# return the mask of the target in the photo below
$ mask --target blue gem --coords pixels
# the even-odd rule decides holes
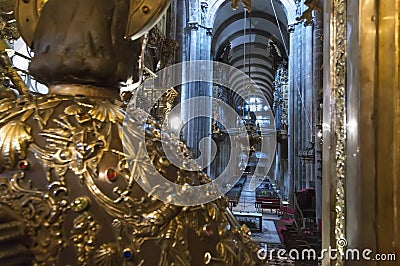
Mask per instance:
[[[122,254],[122,256],[126,259],[128,259],[132,257],[132,253],[130,249],[125,249]]]

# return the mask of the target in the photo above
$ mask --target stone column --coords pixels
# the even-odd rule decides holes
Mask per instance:
[[[202,1],[189,1],[189,20],[186,25],[187,43],[186,47],[187,53],[186,61],[205,60],[210,60],[211,38],[210,30],[204,26],[208,7],[207,3]],[[183,131],[183,139],[186,144],[193,152],[194,158],[200,157],[199,141],[206,137],[210,137],[211,130],[212,107],[211,102],[205,101],[198,106],[192,106],[182,105],[182,117],[185,122],[189,114],[194,113],[200,109],[209,111],[208,117],[200,117],[187,122]],[[185,84],[188,80],[184,80],[184,84],[182,87],[181,98],[182,102],[195,97],[202,96],[207,96],[212,97],[212,84],[203,82],[192,82]],[[185,69],[184,77],[190,79],[199,70],[193,69]],[[206,171],[210,176],[210,167]],[[207,161],[209,162],[212,160],[208,157]]]
[[[303,139],[303,145],[302,150],[309,148],[314,139],[313,138],[313,106],[314,104],[313,93],[313,31],[312,26],[304,26],[303,29],[303,40],[304,44],[303,55],[304,64],[302,68],[304,72],[303,71],[302,77],[303,81],[302,92],[303,90],[302,97],[303,102],[302,107],[302,111],[301,115],[304,119],[302,124],[304,132]],[[311,160],[307,160],[304,174],[303,188],[309,188],[314,174],[314,162]]]
[[[178,45],[179,45],[176,52],[175,61],[177,63],[179,63],[185,60],[184,51],[186,51],[185,31],[186,21],[186,4],[185,6],[186,1],[179,0],[175,0],[174,4],[175,8],[175,14],[174,19],[175,23],[174,38],[176,42],[177,40]]]
[[[297,158],[296,149],[297,144],[296,141],[296,137],[297,121],[295,117],[297,105],[296,106],[297,95],[296,91],[297,91],[295,84],[296,80],[296,75],[297,59],[296,61],[298,51],[295,44],[297,40],[296,39],[297,34],[295,32],[296,25],[289,25],[290,41],[289,69],[289,82],[290,86],[289,91],[288,118],[289,122],[288,137],[288,145],[289,173],[289,196],[290,204],[293,205],[293,193],[295,189],[295,184],[297,175],[296,158]]]
[[[323,29],[322,16],[320,12],[315,12],[315,15],[313,27],[313,85],[314,111],[315,147],[315,163],[314,167],[315,175],[316,203],[316,220],[318,225],[318,229],[321,230],[322,216],[322,139],[319,133],[320,131],[322,135],[322,125],[321,108],[320,104],[322,99],[322,67],[323,55],[322,51],[323,47]]]

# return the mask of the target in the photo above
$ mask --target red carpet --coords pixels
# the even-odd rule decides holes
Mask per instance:
[[[277,231],[280,238],[281,243],[284,243],[283,239],[282,230],[286,230],[286,225],[289,224],[293,224],[294,220],[295,219],[288,219],[286,220],[274,220],[275,226]]]

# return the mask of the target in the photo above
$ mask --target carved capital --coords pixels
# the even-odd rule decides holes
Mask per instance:
[[[294,33],[295,29],[296,23],[292,24],[289,24],[288,27],[288,33]]]
[[[199,23],[197,22],[188,22],[187,27],[189,30],[194,31],[198,31],[199,27]]]

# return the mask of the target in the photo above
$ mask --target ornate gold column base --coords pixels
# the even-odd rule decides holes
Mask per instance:
[[[49,85],[49,93],[52,94],[62,95],[81,96],[93,97],[106,98],[110,100],[119,98],[119,88],[106,88],[98,87],[90,85],[72,84],[59,84],[57,85]]]

